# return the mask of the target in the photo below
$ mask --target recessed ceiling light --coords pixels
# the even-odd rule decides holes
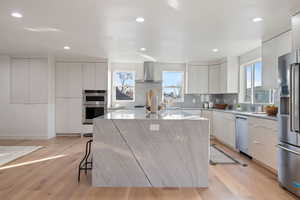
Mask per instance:
[[[255,18],[253,18],[252,21],[255,22],[259,22],[263,21],[263,18],[259,17]]]
[[[140,48],[140,51],[146,51],[148,49],[144,48]]]
[[[64,46],[65,51],[66,50],[70,50],[71,48],[68,46]]]
[[[142,23],[146,20],[142,17],[137,17],[136,20],[136,22],[141,23]]]
[[[17,18],[21,18],[24,16],[20,13],[16,12],[12,12],[11,15],[12,17]]]
[[[211,51],[215,52],[219,52],[219,49],[216,48]]]

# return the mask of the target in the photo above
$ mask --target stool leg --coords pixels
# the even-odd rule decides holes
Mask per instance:
[[[88,144],[88,150],[87,148],[88,151],[85,164],[85,174],[87,174],[88,161],[89,155],[90,157],[91,147],[91,141],[89,141]]]

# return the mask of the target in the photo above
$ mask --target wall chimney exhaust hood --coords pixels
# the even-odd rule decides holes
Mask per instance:
[[[138,80],[135,82],[140,83],[161,83],[161,81],[155,81],[154,76],[154,72],[155,72],[154,68],[155,66],[155,62],[151,61],[145,61],[143,67],[143,71],[144,69],[143,75],[144,75],[142,80]]]

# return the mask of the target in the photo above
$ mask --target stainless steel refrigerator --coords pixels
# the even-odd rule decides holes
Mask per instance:
[[[279,57],[278,62],[280,97],[279,122],[279,143],[278,145],[279,149],[278,178],[280,185],[300,197],[300,137],[299,126],[300,122],[299,113],[300,113],[299,100],[300,84],[299,86],[300,52],[300,15],[297,15],[292,18],[293,30],[293,53]]]

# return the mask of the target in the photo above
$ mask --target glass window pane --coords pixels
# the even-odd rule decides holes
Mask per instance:
[[[115,72],[114,75],[114,83],[116,95],[116,100],[119,101],[134,101],[134,96],[135,78],[135,73],[133,72]]]
[[[254,65],[254,87],[262,86],[262,63],[260,62],[256,62]]]
[[[163,84],[162,82],[163,88],[163,98],[166,103],[171,104],[175,102],[183,102],[184,100],[184,72],[163,72]]]
[[[251,65],[244,67],[246,68],[245,73],[245,79],[246,83],[245,92],[244,91],[245,96],[244,101],[247,102],[251,102],[252,96],[252,67]]]

